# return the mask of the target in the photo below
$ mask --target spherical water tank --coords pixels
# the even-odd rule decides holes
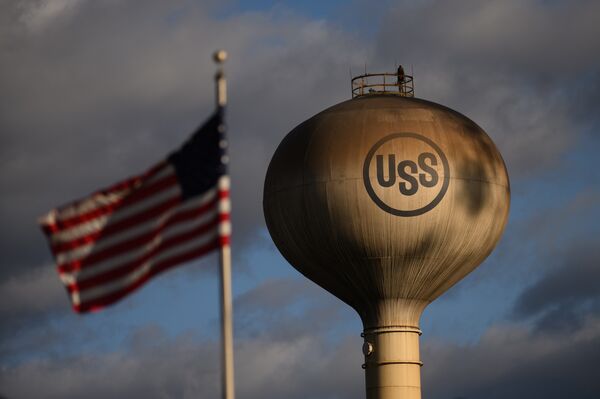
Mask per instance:
[[[292,266],[304,275],[354,308],[363,320],[365,343],[364,347],[367,391],[368,398],[420,398],[419,317],[427,305],[479,265],[490,253],[499,239],[507,221],[510,198],[509,181],[504,163],[494,143],[480,127],[462,114],[433,102],[394,95],[371,94],[352,99],[328,108],[294,128],[279,145],[269,165],[265,181],[263,205],[268,229],[277,247]]]

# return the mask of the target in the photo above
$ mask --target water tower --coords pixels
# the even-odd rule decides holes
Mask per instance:
[[[489,136],[473,121],[452,109],[426,100],[414,98],[413,79],[400,68],[396,74],[366,74],[352,79],[352,99],[330,107],[297,126],[283,139],[270,162],[265,181],[263,205],[268,229],[276,245],[286,259],[304,275],[354,308],[362,318],[367,399],[421,398],[419,342],[419,319],[425,307],[475,268],[490,254],[500,237],[507,221],[510,199],[509,181],[503,159]]]

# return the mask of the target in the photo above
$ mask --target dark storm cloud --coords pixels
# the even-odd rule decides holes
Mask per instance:
[[[140,171],[172,148],[167,134],[156,134],[174,102],[178,103],[180,121],[190,109],[192,89],[209,90],[210,84],[200,89],[196,84],[200,79],[188,83],[189,90],[184,90],[183,82],[172,84],[173,77],[185,72],[185,65],[203,66],[208,73],[208,61],[204,66],[198,58],[181,64],[167,61],[171,58],[164,48],[175,44],[176,33],[161,17],[167,10],[156,1],[143,8],[151,23],[132,25],[126,15],[136,10],[119,3],[105,3],[104,8],[96,2],[21,2],[19,17],[9,21],[12,28],[11,40],[2,47],[0,76],[4,99],[0,121],[3,134],[1,181],[4,194],[0,206],[3,223],[11,225],[11,232],[3,231],[1,252],[4,276],[38,265],[47,260],[47,248],[36,225],[36,218],[53,206],[81,196],[121,178]],[[193,127],[180,122],[171,121],[180,136]],[[59,3],[74,3],[72,7],[51,12],[45,10]],[[134,58],[130,56],[134,48],[139,50]]]
[[[565,332],[581,326],[585,317],[589,317],[591,310],[600,311],[600,249],[597,242],[578,242],[562,258],[559,265],[536,282],[522,293],[515,304],[514,313],[518,318],[538,317],[537,327],[545,330]]]
[[[261,202],[264,170],[277,142],[294,124],[328,104],[347,96],[346,67],[353,56],[359,57],[360,50],[348,51],[356,45],[352,38],[320,21],[310,21],[292,14],[248,13],[217,18],[212,13],[213,7],[204,3],[150,1],[100,2],[63,0],[55,2],[37,1],[3,4],[3,38],[0,49],[0,83],[3,101],[0,117],[2,135],[0,181],[3,193],[0,203],[0,218],[6,227],[0,234],[0,278],[28,278],[28,271],[51,261],[46,244],[35,220],[52,207],[83,196],[95,190],[143,170],[175,148],[213,108],[213,65],[210,56],[215,48],[224,47],[229,51],[231,61],[226,65],[230,86],[230,105],[228,115],[231,143],[235,237],[236,243],[245,244],[253,240],[255,230],[263,225]],[[344,71],[331,80],[331,72]]]
[[[597,377],[600,354],[600,318],[589,318],[582,327],[563,334],[548,335],[513,325],[491,327],[476,345],[462,346],[446,342],[426,342],[423,346],[423,395],[432,399],[469,398],[499,399],[508,397],[517,399],[537,397],[554,399],[571,398],[591,399],[596,398],[600,389],[600,382]]]
[[[56,206],[143,170],[177,146],[212,109],[214,66],[210,58],[214,49],[224,47],[231,56],[226,66],[230,89],[228,116],[231,143],[235,236],[236,244],[257,243],[255,231],[263,225],[261,200],[264,171],[277,143],[295,124],[324,107],[347,97],[347,66],[353,57],[363,57],[355,39],[321,21],[310,21],[292,14],[252,13],[215,18],[211,13],[211,5],[160,1],[97,2],[65,1],[26,1],[1,5],[0,74],[3,103],[1,109],[0,184],[3,194],[0,200],[0,218],[6,227],[0,234],[0,294],[3,298],[0,354],[7,359],[55,346],[68,319],[69,306],[51,262],[48,247],[36,223],[37,217]],[[236,268],[245,262],[240,245],[235,245]],[[292,336],[294,323],[278,330],[279,336]],[[255,318],[248,323],[248,336],[257,332]],[[330,310],[313,309],[323,320]],[[85,360],[78,370],[86,370]]]
[[[508,247],[516,248],[500,262],[495,261],[493,267],[487,268],[487,278],[512,280],[514,284],[528,283],[518,295],[506,321],[493,324],[476,344],[462,345],[425,339],[423,347],[423,377],[424,395],[431,398],[528,398],[533,397],[556,398],[572,397],[581,398],[594,398],[600,390],[600,384],[595,376],[600,358],[600,291],[596,284],[600,276],[597,227],[593,227],[597,218],[598,193],[591,189],[553,207],[538,210],[533,217],[517,222]]]
[[[597,87],[597,72],[600,68],[600,53],[594,49],[600,47],[600,27],[593,16],[600,14],[600,3],[592,1],[566,2],[520,1],[516,0],[485,2],[467,0],[459,2],[432,1],[419,3],[405,2],[387,14],[379,38],[377,54],[381,64],[401,57],[402,62],[415,65],[417,95],[445,104],[466,114],[487,130],[501,149],[513,178],[531,174],[557,162],[581,138],[581,125],[598,125],[598,113],[586,111],[596,108],[597,95],[589,86]]]
[[[217,396],[218,367],[217,342],[199,342],[193,338],[162,339],[154,335],[146,346],[133,345],[118,352],[65,356],[73,351],[63,345],[66,339],[83,346],[81,339],[62,330],[82,327],[69,324],[69,308],[49,256],[47,247],[35,219],[53,207],[145,169],[180,143],[213,108],[213,64],[209,56],[216,47],[228,49],[229,100],[228,119],[231,141],[235,242],[256,241],[255,231],[263,224],[261,201],[263,177],[268,160],[281,138],[297,123],[324,107],[347,97],[347,67],[353,56],[363,58],[355,39],[321,22],[286,14],[252,13],[215,18],[205,7],[186,2],[145,1],[141,2],[25,1],[0,14],[3,18],[0,54],[0,84],[2,88],[0,168],[0,219],[12,229],[0,232],[0,295],[8,300],[0,310],[2,317],[0,356],[17,364],[1,370],[0,393],[18,397],[165,397]],[[240,320],[240,336],[249,338],[237,342],[238,384],[246,397],[260,398],[266,390],[276,397],[306,397],[298,386],[312,385],[313,398],[348,390],[337,397],[352,397],[351,392],[361,392],[345,381],[347,375],[360,375],[360,360],[347,366],[352,370],[325,382],[313,384],[317,376],[325,374],[340,355],[345,356],[345,341],[332,345],[321,341],[316,331],[307,332],[306,315],[297,323],[298,314],[290,315],[281,310],[269,313],[245,304],[244,298],[235,302],[254,318]],[[334,317],[337,310],[311,303],[318,320]],[[91,333],[85,337],[94,343],[98,338]],[[358,345],[352,346],[354,355],[360,355]],[[34,353],[43,353],[43,357],[31,360]],[[260,305],[259,294],[249,293]]]

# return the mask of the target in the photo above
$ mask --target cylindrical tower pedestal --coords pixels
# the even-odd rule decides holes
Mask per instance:
[[[419,356],[419,338],[421,331],[418,327],[406,326],[394,326],[392,327],[382,327],[365,329],[362,335],[365,340],[363,346],[363,353],[365,357],[365,362],[363,366],[365,370],[367,399],[421,399],[420,369],[422,365]]]

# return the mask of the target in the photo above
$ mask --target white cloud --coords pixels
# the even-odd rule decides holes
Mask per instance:
[[[57,19],[67,17],[73,13],[75,7],[83,0],[40,0],[33,2],[22,2],[21,5],[23,9],[20,20],[27,28],[30,32],[38,34],[43,32],[43,30]]]

